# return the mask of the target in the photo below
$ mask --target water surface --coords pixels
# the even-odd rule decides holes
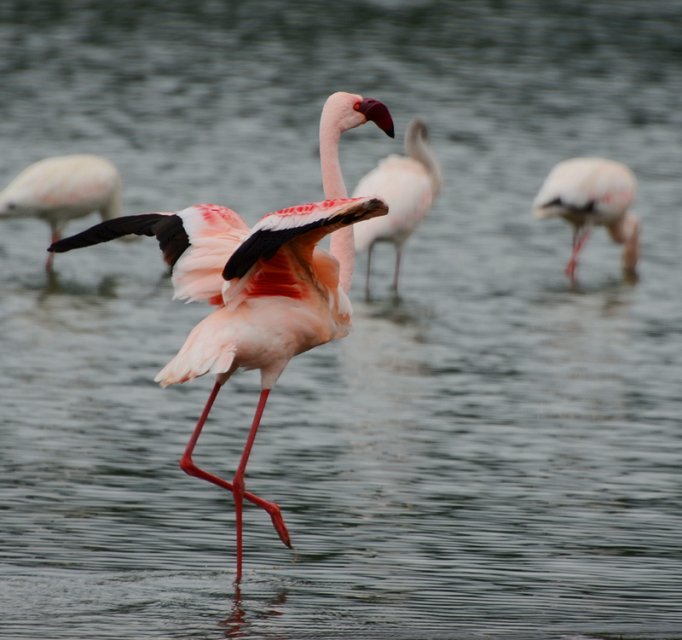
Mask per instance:
[[[22,166],[51,154],[92,151],[110,156],[124,174],[126,212],[174,210],[202,200],[229,204],[251,223],[268,210],[321,197],[316,134],[321,104],[334,89],[355,91],[385,100],[395,116],[399,139],[393,142],[370,125],[351,132],[343,139],[342,160],[349,187],[387,153],[398,152],[405,124],[417,113],[428,121],[445,178],[444,192],[405,255],[401,299],[395,302],[388,289],[393,258],[387,246],[376,251],[372,302],[354,288],[355,329],[347,340],[315,350],[292,362],[272,395],[249,467],[249,488],[282,506],[297,551],[282,548],[263,512],[246,510],[246,572],[240,593],[235,593],[231,497],[182,473],[176,464],[211,386],[209,379],[162,391],[151,380],[207,310],[171,301],[171,289],[153,240],[113,244],[58,257],[56,278],[49,283],[41,269],[49,230],[36,220],[3,222],[0,243],[1,547],[2,638],[103,638],[682,638],[681,336],[680,217],[682,15],[673,3],[661,1],[476,3],[426,2],[278,3],[217,2],[9,3],[0,10],[2,176],[8,181]],[[529,215],[530,202],[553,163],[574,155],[608,155],[631,165],[641,181],[637,208],[644,226],[640,283],[621,281],[618,249],[599,231],[585,249],[577,288],[571,290],[562,273],[571,233],[561,222],[536,223]],[[259,380],[254,372],[237,375],[222,391],[197,451],[197,462],[229,477],[234,470],[256,402]],[[71,225],[74,232],[97,218]]]

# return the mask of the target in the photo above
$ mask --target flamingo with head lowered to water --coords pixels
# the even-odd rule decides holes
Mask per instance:
[[[46,221],[51,227],[51,239],[53,243],[59,240],[68,222],[98,211],[104,221],[120,215],[122,182],[118,170],[107,158],[87,153],[46,158],[27,167],[0,193],[0,218],[13,218],[32,217]],[[45,266],[48,273],[52,270],[54,253],[49,253]]]
[[[574,229],[572,253],[565,269],[566,276],[574,283],[578,257],[594,226],[605,226],[613,241],[624,246],[622,254],[622,266],[625,276],[630,279],[636,278],[636,267],[639,256],[640,219],[629,210],[634,200],[637,186],[635,175],[626,165],[609,159],[587,157],[571,159],[558,163],[546,178],[533,203],[533,214],[540,219],[560,217],[572,224]]]

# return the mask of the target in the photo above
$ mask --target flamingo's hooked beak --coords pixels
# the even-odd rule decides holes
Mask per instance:
[[[392,139],[394,136],[394,124],[390,113],[385,104],[375,99],[369,98],[365,98],[356,107],[358,111],[364,115],[367,119],[372,121]]]

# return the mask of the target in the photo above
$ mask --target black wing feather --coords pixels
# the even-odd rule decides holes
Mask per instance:
[[[227,262],[223,271],[223,279],[242,278],[260,258],[267,260],[271,259],[282,246],[294,238],[311,230],[339,222],[344,216],[334,216],[328,219],[318,220],[302,226],[289,229],[278,230],[262,229],[248,237],[236,250]]]
[[[104,221],[76,235],[58,241],[49,246],[48,251],[59,253],[94,245],[132,234],[152,237],[156,236],[166,262],[172,267],[191,243],[182,223],[182,218],[177,215],[170,215],[154,213],[125,216]]]
[[[294,238],[307,233],[313,230],[325,227],[332,227],[340,223],[344,226],[361,221],[370,213],[382,208],[387,211],[385,203],[378,199],[372,199],[354,206],[351,210],[347,208],[337,214],[296,227],[281,230],[261,229],[251,235],[239,246],[226,263],[223,272],[223,279],[242,278],[260,258],[267,260],[271,259],[282,246]]]
[[[541,206],[541,208],[547,208],[556,206],[561,207],[575,213],[592,213],[596,211],[596,202],[593,200],[589,201],[583,205],[578,205],[563,201],[559,196]]]

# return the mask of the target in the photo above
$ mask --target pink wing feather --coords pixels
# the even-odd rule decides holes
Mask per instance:
[[[337,272],[333,288],[338,285],[337,261],[318,248],[315,260],[313,254],[316,244],[325,236],[344,226],[372,217],[386,214],[387,208],[384,202],[375,198],[362,197],[328,200],[289,207],[266,215],[254,226],[250,233],[225,267],[223,277],[228,280],[223,289],[224,304],[234,309],[245,297],[282,296],[301,299],[305,297],[312,281],[323,281],[326,287],[330,285],[330,273]],[[321,267],[325,273],[317,273]]]
[[[189,238],[190,245],[184,252],[173,268],[174,298],[189,301],[206,301],[218,305],[222,304],[223,268],[236,249],[249,234],[249,228],[237,213],[226,207],[210,204],[194,205],[177,213]]]

